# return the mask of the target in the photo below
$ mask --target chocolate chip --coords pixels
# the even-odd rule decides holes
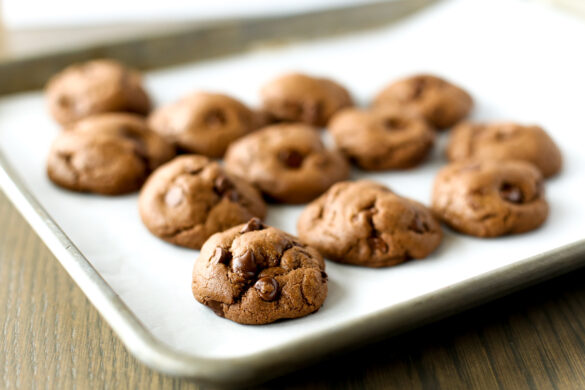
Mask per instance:
[[[227,123],[227,119],[224,112],[218,109],[213,109],[208,112],[205,117],[205,124],[209,127],[219,127],[224,125]]]
[[[223,264],[227,265],[231,259],[232,257],[231,253],[225,249],[218,246],[215,250],[213,255],[211,259],[211,263],[214,264]]]
[[[183,201],[184,197],[181,187],[174,186],[169,189],[165,195],[164,199],[167,206],[171,207],[175,207],[177,206]]]
[[[233,271],[249,279],[254,277],[257,270],[257,266],[255,262],[255,257],[252,251],[248,250],[242,255],[238,257],[234,258],[232,263]]]
[[[224,317],[223,305],[221,302],[213,300],[210,300],[205,303],[209,308],[213,310],[215,314],[221,317]]]
[[[270,277],[262,277],[255,283],[254,288],[258,291],[259,295],[263,300],[267,301],[271,301],[275,299],[278,293],[278,289],[279,287],[278,283],[274,278]]]
[[[133,143],[135,149],[138,154],[142,156],[148,156],[147,146],[144,138],[141,133],[132,128],[128,126],[120,126],[117,130],[121,137],[128,140]]]
[[[511,203],[518,204],[523,203],[523,194],[519,187],[509,183],[503,183],[500,188],[500,196],[505,200]]]
[[[326,281],[328,278],[328,276],[326,272],[322,271],[321,270],[321,275],[322,279]]]
[[[231,191],[226,192],[225,196],[231,201],[234,202],[238,202],[240,198],[238,192],[234,190],[229,190]]]
[[[234,186],[230,179],[223,175],[220,175],[215,179],[214,184],[214,189],[218,194],[222,195],[228,191],[234,188]]]
[[[290,168],[298,168],[302,165],[304,158],[302,154],[297,151],[293,150],[283,150],[278,153],[278,157],[281,162]]]
[[[372,251],[378,251],[384,253],[388,252],[388,246],[384,240],[379,237],[371,237],[367,239],[368,241],[369,246],[374,250]]]
[[[264,229],[265,227],[261,220],[259,218],[255,217],[251,219],[241,228],[240,233],[242,234],[253,231],[260,230]]]
[[[189,168],[187,169],[187,173],[190,175],[196,175],[200,173],[203,169],[202,167],[198,168]]]
[[[401,130],[407,127],[407,123],[404,119],[397,117],[389,117],[391,118],[386,118],[384,121],[384,127],[388,130]]]
[[[416,215],[414,219],[412,220],[410,225],[409,225],[408,229],[415,232],[419,234],[423,234],[429,230],[429,228],[426,222],[421,219],[419,215]]]
[[[57,100],[57,104],[64,108],[66,108],[70,107],[72,102],[70,98],[69,97],[65,95],[60,95]]]

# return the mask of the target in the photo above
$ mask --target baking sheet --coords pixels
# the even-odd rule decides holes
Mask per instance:
[[[135,195],[113,198],[76,194],[55,188],[45,176],[45,161],[50,143],[60,129],[48,118],[41,93],[24,94],[0,99],[0,149],[29,189],[108,283],[157,339],[176,350],[202,358],[227,359],[252,355],[298,341],[455,284],[517,262],[530,256],[585,238],[585,206],[582,201],[585,190],[585,158],[581,150],[584,137],[585,119],[582,114],[585,97],[585,55],[582,49],[585,27],[582,21],[535,4],[504,0],[466,2],[460,1],[443,2],[399,24],[366,33],[258,51],[236,57],[198,63],[150,73],[146,77],[147,86],[158,103],[170,102],[195,89],[215,90],[229,93],[256,105],[258,88],[273,76],[290,69],[331,76],[347,85],[360,104],[365,104],[386,83],[399,76],[420,71],[438,73],[461,84],[470,90],[478,102],[473,119],[508,119],[541,124],[554,136],[563,151],[566,165],[562,174],[547,183],[547,195],[551,205],[551,217],[541,229],[526,235],[486,240],[474,239],[447,231],[441,247],[429,258],[386,269],[370,270],[328,262],[329,296],[321,310],[305,318],[263,326],[242,326],[220,318],[193,300],[190,289],[191,267],[198,252],[171,246],[152,237],[142,225],[138,215]],[[444,162],[441,152],[445,139],[443,134],[433,157],[417,170],[379,174],[351,173],[354,179],[366,177],[381,181],[397,192],[428,204],[433,177]],[[301,207],[273,206],[269,209],[268,223],[293,233]]]

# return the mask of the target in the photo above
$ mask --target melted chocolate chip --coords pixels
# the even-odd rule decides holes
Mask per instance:
[[[278,157],[281,162],[288,167],[296,169],[302,165],[304,158],[302,154],[294,150],[283,150],[278,153]]]
[[[232,263],[233,271],[239,274],[248,279],[253,278],[255,275],[257,270],[257,266],[255,262],[255,257],[252,251],[248,250],[242,255],[233,259]]]
[[[223,175],[219,175],[215,180],[214,183],[214,190],[219,196],[223,196],[227,197],[230,201],[236,202],[240,199],[239,195],[230,179]]]
[[[416,215],[414,219],[412,220],[410,225],[409,225],[408,229],[415,232],[415,233],[422,234],[428,231],[430,229],[429,228],[426,222],[421,219],[420,216]]]
[[[213,255],[211,259],[211,263],[214,264],[222,264],[227,265],[231,259],[232,257],[231,253],[225,249],[218,246],[215,250]]]
[[[328,276],[326,272],[322,271],[321,270],[321,275],[322,279],[326,281],[327,279],[328,281]]]
[[[221,302],[213,300],[210,300],[205,303],[209,308],[213,310],[215,314],[221,317],[224,317],[223,305]]]
[[[255,217],[251,219],[241,228],[240,233],[242,234],[247,233],[252,231],[261,230],[265,228],[264,224],[262,222],[259,218]]]
[[[406,128],[407,127],[407,123],[404,119],[397,117],[389,117],[391,118],[386,118],[384,121],[384,125],[385,129],[390,130],[401,130]]]
[[[257,290],[259,295],[263,300],[268,301],[273,301],[276,297],[278,293],[279,286],[277,281],[271,277],[261,277],[254,285],[255,289]]]
[[[165,195],[164,199],[167,206],[170,207],[175,207],[179,205],[183,201],[184,197],[183,193],[180,187],[174,186],[169,189]]]
[[[240,198],[238,192],[234,190],[231,190],[227,192],[226,191],[225,195],[230,201],[234,202],[238,202]]]
[[[205,117],[205,124],[209,127],[219,127],[224,125],[227,123],[227,119],[224,112],[218,109],[213,109],[208,112]]]
[[[222,195],[228,191],[229,190],[233,189],[234,187],[233,183],[225,176],[224,175],[220,175],[215,179],[214,184],[214,189],[218,194]]]
[[[524,202],[524,197],[522,192],[518,186],[508,183],[503,183],[500,188],[499,192],[501,197],[508,202],[516,204],[520,204]]]
[[[117,129],[120,136],[132,142],[137,153],[142,156],[147,156],[147,146],[144,138],[141,133],[128,126],[121,126]]]
[[[384,240],[379,237],[371,237],[367,239],[369,244],[373,251],[378,251],[384,253],[388,252],[388,246]]]
[[[203,169],[202,167],[196,169],[192,168],[188,168],[187,171],[187,173],[190,175],[196,175],[200,173]]]
[[[70,107],[72,102],[70,98],[69,97],[65,95],[62,95],[58,97],[57,102],[58,105],[64,108],[66,108]]]

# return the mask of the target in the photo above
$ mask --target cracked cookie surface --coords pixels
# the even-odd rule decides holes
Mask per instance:
[[[395,107],[381,107],[367,110],[352,108],[342,110],[333,117],[328,128],[340,150],[353,162],[362,169],[371,170],[404,169],[415,166],[425,159],[432,147],[435,139],[435,132],[422,117],[412,111]]]
[[[225,159],[226,169],[235,175],[246,179],[253,184],[272,200],[287,203],[302,203],[310,201],[322,193],[334,183],[346,179],[349,175],[349,165],[343,156],[339,151],[326,149],[321,140],[319,132],[312,126],[298,124],[280,124],[266,127],[240,139],[232,144],[227,151]]]
[[[108,112],[127,112],[145,115],[150,111],[151,105],[150,99],[143,87],[140,73],[112,60],[95,60],[71,65],[50,79],[46,88],[49,110],[55,120],[62,124],[68,124],[91,115]]]
[[[390,106],[407,107],[417,112],[425,118],[430,124],[439,129],[449,128],[468,115],[472,108],[473,101],[470,95],[463,89],[437,76],[422,74],[401,79],[392,83],[380,92],[373,102],[374,106]]]
[[[429,209],[420,203],[397,195],[383,185],[367,180],[355,182],[344,182],[335,184],[324,194],[306,207],[299,219],[297,226],[300,238],[308,244],[315,247],[327,258],[336,262],[372,267],[382,267],[395,265],[411,259],[420,259],[426,257],[438,247],[442,238],[442,230]]]
[[[248,183],[229,174],[217,163],[199,155],[183,155],[176,158],[156,170],[146,182],[139,195],[139,212],[146,227],[156,236],[170,243],[195,249],[199,249],[211,235],[242,223],[255,216],[263,218],[266,212],[266,206],[259,192]]]
[[[117,113],[105,113],[83,119],[68,127],[56,137],[52,145],[47,162],[47,172],[50,179],[59,186],[78,192],[90,192],[108,195],[116,195],[137,191],[142,185],[149,174],[161,164],[171,159],[175,153],[174,148],[148,128],[142,117],[133,114]]]
[[[349,92],[341,85],[329,79],[315,77],[298,73],[289,73],[276,78],[265,85],[261,91],[261,96],[264,110],[276,121],[295,122],[301,122],[316,126],[325,126],[333,114],[342,108],[352,106],[353,102]]]
[[[218,315],[242,324],[267,324],[278,320],[302,317],[318,310],[322,305],[327,295],[327,278],[324,260],[317,250],[304,244],[294,237],[276,228],[264,225],[257,219],[252,219],[247,223],[213,235],[204,244],[193,268],[192,291],[196,300],[210,308]]]
[[[433,191],[432,208],[438,217],[455,230],[467,234],[480,237],[494,237],[509,234],[523,233],[537,228],[543,224],[547,217],[549,208],[545,199],[542,175],[533,165],[520,161],[467,161],[453,163],[442,169],[436,177]]]
[[[185,151],[216,158],[222,157],[229,144],[238,138],[247,134],[264,124],[263,116],[258,112],[252,110],[238,100],[226,95],[204,92],[198,92],[187,96],[176,102],[158,109],[151,114],[148,121],[150,126],[168,141]]]
[[[498,160],[522,160],[533,164],[540,170],[544,177],[549,177],[558,173],[562,167],[562,156],[560,150],[550,136],[540,126],[527,126],[509,122],[495,123],[486,124],[465,122],[455,127],[451,134],[447,149],[447,156],[450,161],[459,161],[467,159],[481,160],[485,159]]]

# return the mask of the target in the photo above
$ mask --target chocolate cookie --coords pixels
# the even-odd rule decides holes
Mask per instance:
[[[334,116],[328,127],[339,149],[362,169],[369,170],[403,169],[412,167],[420,163],[428,154],[434,144],[435,132],[422,117],[411,111],[395,107],[381,107],[368,110],[353,108],[343,110]]]
[[[225,172],[219,164],[199,155],[184,155],[178,157],[157,169],[146,182],[139,196],[139,211],[144,224],[155,236],[174,244],[191,248],[199,249],[211,235],[242,223],[255,216],[263,218],[266,212],[266,207],[259,192],[247,183]]]
[[[432,125],[440,129],[449,128],[468,115],[473,105],[472,97],[461,88],[441,78],[431,75],[417,75],[399,80],[391,84],[379,93],[374,102],[375,107],[387,105],[411,108],[419,113]]]
[[[466,122],[454,127],[447,149],[447,155],[450,161],[458,161],[472,158],[478,160],[488,159],[495,160],[521,160],[529,162],[536,166],[546,178],[552,176],[561,171],[562,163],[562,158],[560,150],[551,138],[540,126],[525,126],[513,123],[505,123],[478,124]]]
[[[282,319],[302,317],[316,311],[322,306],[327,294],[327,276],[324,271],[325,263],[317,250],[301,243],[298,239],[275,228],[263,225],[258,219],[252,219],[247,223],[214,235],[205,242],[195,263],[193,273],[192,291],[196,299],[213,310],[217,315],[242,324],[266,324]]]
[[[246,179],[256,186],[273,201],[288,203],[303,203],[311,200],[322,193],[334,183],[347,178],[349,174],[349,167],[344,157],[338,151],[325,149],[317,129],[303,124],[279,124],[267,127],[242,138],[232,144],[227,151],[225,158],[226,169],[235,175]]]
[[[49,80],[46,90],[48,99],[49,110],[55,120],[62,124],[68,124],[90,115],[108,112],[127,112],[146,115],[151,107],[150,99],[142,86],[141,76],[137,71],[126,68],[121,64],[112,60],[95,60],[69,66]]]
[[[279,121],[300,122],[321,127],[326,125],[331,116],[340,109],[353,105],[352,99],[348,91],[337,83],[329,79],[312,77],[307,75],[296,73],[282,75],[262,87],[261,94],[264,109],[274,118]]]
[[[355,182],[344,182],[335,184],[324,194],[306,207],[299,219],[297,227],[301,240],[316,248],[327,258],[334,261],[370,267],[382,267],[395,265],[410,259],[420,259],[426,257],[438,247],[442,238],[441,228],[429,209],[417,202],[397,195],[383,185],[370,181],[362,180]]]
[[[433,194],[432,209],[444,222],[454,229],[463,233],[480,237],[492,237],[526,232],[537,228],[546,220],[548,213],[548,205],[544,197],[543,180],[539,171],[531,164],[521,161],[465,161],[450,164],[440,171],[435,181]]]
[[[91,192],[108,195],[124,194],[138,190],[151,172],[160,165],[173,157],[175,152],[171,145],[155,133],[149,130],[144,120],[138,115],[119,113],[108,113],[85,118],[70,126],[55,139],[49,154],[47,171],[50,179],[59,186],[75,191],[84,192]]]
[[[167,140],[185,151],[216,158],[222,157],[231,142],[257,128],[263,124],[263,118],[260,113],[256,113],[239,101],[229,96],[211,93],[199,92],[190,95],[172,104],[158,109],[152,113],[149,119],[150,126]]]

